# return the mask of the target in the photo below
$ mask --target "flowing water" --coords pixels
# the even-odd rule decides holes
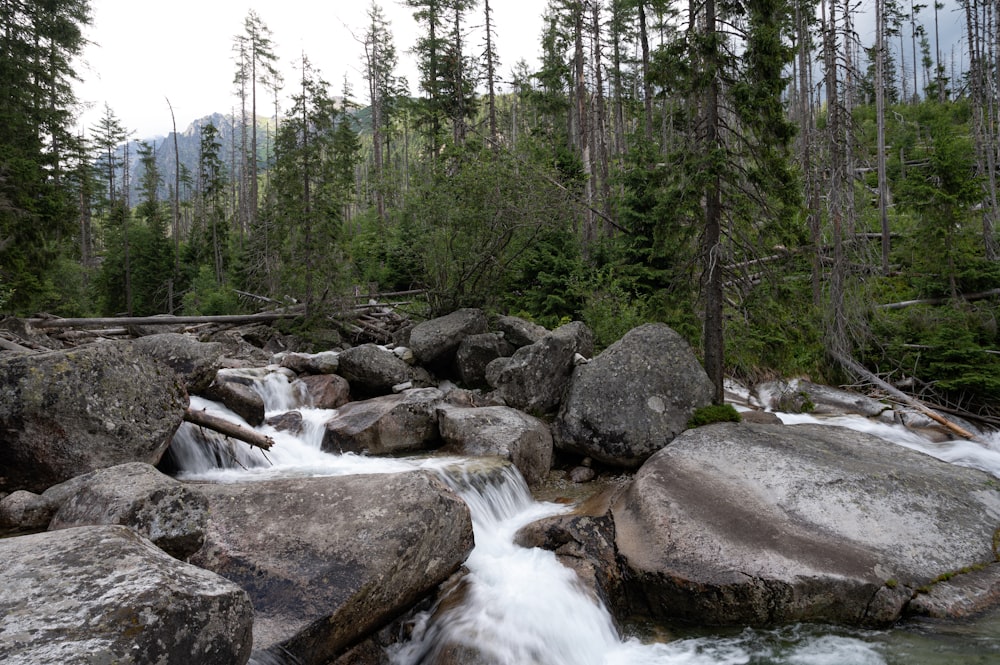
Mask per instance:
[[[390,650],[392,665],[421,665],[432,662],[443,647],[459,647],[484,656],[485,662],[524,665],[1000,665],[1000,612],[964,622],[915,622],[881,631],[801,624],[772,629],[704,630],[657,625],[616,627],[607,609],[582,588],[573,572],[561,565],[551,551],[519,547],[512,542],[515,531],[532,521],[569,510],[566,506],[535,501],[516,470],[486,480],[469,474],[461,459],[432,457],[393,459],[323,453],[320,448],[324,424],[334,412],[311,408],[282,374],[272,373],[255,384],[270,417],[295,408],[302,414],[302,429],[296,436],[265,425],[257,429],[275,439],[275,446],[267,452],[214,438],[185,422],[170,450],[182,478],[228,482],[299,475],[341,475],[359,473],[392,473],[433,468],[466,500],[472,515],[476,545],[468,560],[462,602],[449,609],[418,616],[411,640]],[[952,463],[982,469],[1000,478],[1000,437],[982,444],[962,441],[934,443],[899,427],[852,417],[818,420],[814,417],[780,414],[785,423],[820,422],[863,430]],[[204,409],[245,425],[240,417],[215,403],[192,396],[192,408]]]

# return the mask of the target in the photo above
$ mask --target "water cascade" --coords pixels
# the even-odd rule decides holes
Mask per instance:
[[[389,656],[393,665],[433,665],[443,649],[459,649],[482,658],[482,662],[510,665],[710,665],[767,664],[856,665],[937,663],[940,653],[965,662],[969,651],[918,631],[866,631],[826,626],[788,626],[770,630],[705,631],[681,637],[661,627],[656,630],[628,629],[634,634],[622,636],[605,607],[582,587],[573,572],[561,565],[551,551],[521,548],[512,541],[517,530],[535,520],[569,510],[565,505],[535,502],[518,471],[504,465],[503,471],[468,460],[419,457],[404,459],[371,458],[354,454],[334,455],[320,451],[323,426],[335,413],[312,408],[282,374],[271,374],[253,385],[264,399],[268,418],[294,408],[302,414],[302,430],[295,436],[266,425],[257,429],[274,438],[276,445],[268,452],[215,440],[206,446],[205,434],[185,422],[171,449],[182,478],[228,482],[298,475],[340,475],[356,473],[394,473],[433,468],[469,504],[476,545],[466,564],[469,572],[460,588],[460,603],[448,603],[417,617],[411,641],[394,646]],[[855,417],[822,421],[872,432],[895,442],[958,463],[984,469],[1000,477],[1000,446],[957,442],[937,445],[901,428]],[[204,409],[245,425],[238,415],[215,403],[194,396],[191,408]],[[980,644],[995,658],[1000,658],[1000,640],[995,633]],[[785,423],[818,422],[814,417],[781,415]]]

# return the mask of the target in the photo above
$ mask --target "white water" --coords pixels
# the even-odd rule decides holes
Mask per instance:
[[[391,654],[393,665],[421,665],[434,662],[435,651],[443,645],[465,645],[486,654],[491,662],[507,665],[728,665],[777,663],[791,665],[880,665],[889,663],[881,633],[790,626],[772,631],[746,630],[736,634],[653,641],[620,635],[607,609],[582,588],[573,572],[561,565],[551,551],[521,548],[512,542],[514,533],[529,522],[568,510],[563,506],[534,502],[520,475],[513,471],[500,483],[454,481],[454,473],[441,473],[471,507],[476,545],[467,562],[468,572],[462,603],[444,612],[420,616],[410,642],[396,647]],[[207,454],[198,429],[185,423],[171,447],[184,478],[228,482],[296,475],[340,475],[360,473],[394,473],[419,469],[454,469],[457,460],[428,457],[404,459],[371,458],[352,454],[334,455],[321,452],[323,426],[336,412],[316,409],[303,403],[303,396],[281,374],[273,373],[254,387],[264,399],[268,417],[296,408],[303,416],[303,431],[296,437],[265,425],[257,429],[275,439],[275,446],[266,453],[241,444],[219,443],[215,453]],[[819,422],[867,431],[950,462],[981,468],[1000,477],[1000,441],[985,446],[969,442],[932,443],[905,429],[860,418],[818,418],[780,414],[784,423]],[[239,416],[212,402],[192,397],[192,408],[204,409],[245,425]]]

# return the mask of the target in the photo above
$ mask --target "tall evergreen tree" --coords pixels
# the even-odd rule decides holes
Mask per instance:
[[[0,279],[7,307],[17,311],[33,307],[51,286],[46,284],[46,271],[68,246],[65,242],[73,237],[76,218],[76,194],[64,180],[65,160],[76,140],[71,127],[75,101],[72,86],[76,73],[72,63],[85,44],[82,28],[90,23],[90,3],[86,0],[51,0],[47,2],[0,2]]]

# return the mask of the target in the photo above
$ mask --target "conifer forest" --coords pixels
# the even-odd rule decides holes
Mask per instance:
[[[469,306],[521,316],[551,328],[571,319],[587,322],[603,347],[643,321],[665,321],[692,342],[721,397],[723,376],[747,380],[803,374],[820,381],[850,383],[858,367],[931,403],[989,418],[1000,418],[1000,260],[998,184],[1000,149],[1000,1],[962,0],[948,11],[964,25],[959,41],[943,45],[938,28],[944,4],[875,0],[872,8],[841,0],[550,0],[537,6],[544,15],[537,65],[499,61],[490,0],[404,0],[422,35],[412,52],[400,53],[379,0],[372,0],[355,48],[366,86],[353,91],[337,84],[344,72],[323,72],[303,53],[293,81],[278,74],[274,45],[280,39],[257,13],[234,17],[231,72],[235,112],[195,124],[196,144],[182,160],[177,131],[154,145],[138,139],[109,106],[97,124],[80,133],[73,85],[91,11],[88,0],[0,1],[0,314],[69,316],[238,313],[281,304],[303,307],[302,329],[334,312],[349,295],[420,290],[419,305],[427,316]],[[401,58],[416,58],[420,81],[405,81],[399,72]]]

